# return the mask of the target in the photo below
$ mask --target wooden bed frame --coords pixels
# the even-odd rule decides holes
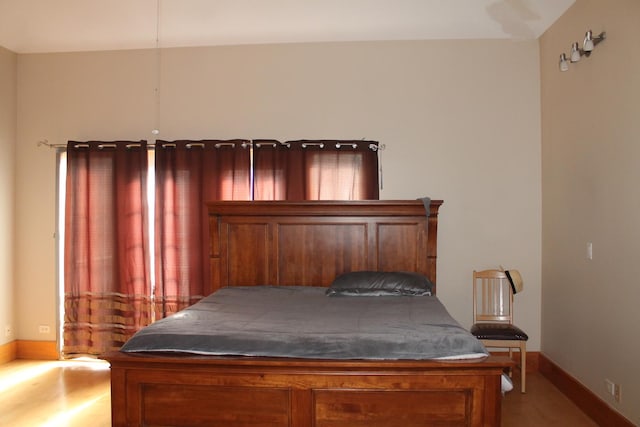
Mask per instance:
[[[126,354],[117,352],[104,356],[111,364],[112,426],[242,426],[337,427],[499,426],[501,417],[501,373],[512,364],[505,356],[458,361],[412,361],[315,360],[286,358],[196,356],[192,355]],[[425,274],[435,283],[436,274],[438,210],[442,201],[431,201],[428,217],[422,201],[361,201],[357,202],[220,202],[209,203],[212,291],[224,286],[273,284],[328,286],[336,275],[353,270],[416,271]]]

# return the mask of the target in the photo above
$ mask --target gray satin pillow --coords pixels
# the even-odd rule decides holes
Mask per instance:
[[[410,272],[388,272],[366,271],[356,271],[343,274],[337,277],[326,291],[326,295],[331,296],[427,296],[432,295],[433,283],[426,277],[418,273]]]

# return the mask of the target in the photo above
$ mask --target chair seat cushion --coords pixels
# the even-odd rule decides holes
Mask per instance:
[[[527,341],[528,337],[526,333],[516,326],[508,324],[488,323],[477,323],[472,326],[470,331],[472,335],[479,339],[494,340],[516,340]]]

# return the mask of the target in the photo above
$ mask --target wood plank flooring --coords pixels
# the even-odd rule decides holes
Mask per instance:
[[[517,370],[514,374],[514,389],[506,394],[503,400],[502,415],[502,427],[597,427],[596,423],[584,413],[567,397],[563,394],[548,380],[541,373],[527,373],[526,384],[527,394],[520,393],[520,385],[516,377],[520,377]]]
[[[0,426],[43,427],[107,427],[111,425],[110,406],[110,373],[107,363],[93,362],[76,362],[56,361],[40,362],[21,360],[16,360],[0,366]]]
[[[0,366],[0,426],[43,427],[110,427],[110,393],[108,364],[97,362],[62,362],[42,362],[22,360],[17,360]],[[515,383],[513,391],[507,393],[503,402],[503,427],[553,427],[557,426],[592,427],[597,425],[592,421],[540,374],[529,374],[527,378],[527,394],[519,393],[519,384]]]

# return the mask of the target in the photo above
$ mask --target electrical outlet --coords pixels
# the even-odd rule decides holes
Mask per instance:
[[[50,333],[50,329],[49,325],[40,325],[39,328],[39,333],[42,334],[46,334]]]
[[[12,329],[11,325],[7,325],[5,328],[5,335],[6,337],[10,337],[12,334]]]

